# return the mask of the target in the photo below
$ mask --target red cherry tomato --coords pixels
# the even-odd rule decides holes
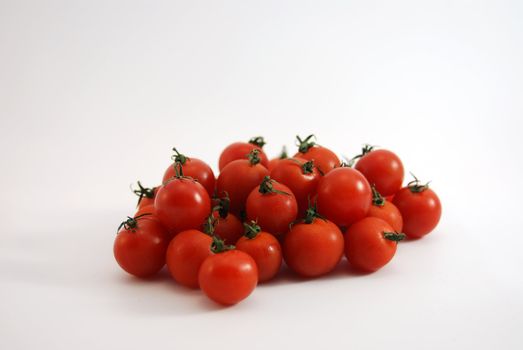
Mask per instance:
[[[221,251],[215,248],[217,244],[213,243],[213,251],[216,253],[206,258],[202,264],[199,271],[199,284],[202,290],[211,300],[224,305],[232,305],[237,303],[249,296],[257,285],[258,279],[258,269],[253,258],[245,252],[236,249]]]
[[[269,174],[268,170],[264,166],[260,164],[259,151],[254,149],[249,155],[249,159],[244,159],[236,160],[228,164],[221,172],[217,181],[217,191],[218,195],[222,195],[227,194],[230,199],[230,208],[233,213],[238,214],[245,209],[245,203],[248,196],[253,188],[258,186],[265,176]]]
[[[222,152],[219,159],[219,170],[222,171],[226,165],[235,160],[246,159],[248,155],[251,151],[255,149],[259,151],[260,162],[264,167],[268,168],[268,159],[262,148],[265,144],[264,137],[253,137],[248,143],[244,142],[237,142],[230,145],[225,148]]]
[[[113,250],[115,258],[120,267],[128,273],[141,278],[149,277],[157,273],[165,264],[165,254],[167,247],[167,234],[166,230],[160,223],[155,220],[151,220],[146,216],[138,216],[134,218],[129,218],[120,225],[118,233],[115,240]]]
[[[282,253],[280,244],[276,238],[271,234],[260,230],[262,229],[255,222],[251,222],[251,224],[246,224],[246,233],[238,241],[236,245],[236,249],[243,251],[250,255],[255,261],[258,268],[258,282],[264,282],[270,280],[279,272],[282,261]]]
[[[161,187],[156,196],[155,202],[156,214],[162,223],[174,234],[186,230],[199,228],[209,215],[211,207],[211,202],[208,194],[201,184],[191,178],[179,177],[175,177],[170,180]]]
[[[230,201],[227,195],[225,197],[214,199],[215,205],[213,208],[213,220],[209,220],[205,225],[208,227],[213,225],[212,229],[208,228],[203,230],[207,232],[212,232],[220,238],[227,244],[235,244],[238,239],[244,234],[244,227],[241,221],[233,214],[229,212]]]
[[[265,176],[259,187],[255,187],[248,196],[246,203],[246,213],[248,219],[256,221],[264,230],[276,235],[280,235],[288,231],[291,223],[296,220],[298,209],[297,203],[293,193],[288,187],[271,179],[269,176]]]
[[[285,146],[283,146],[282,150],[279,156],[270,160],[269,161],[268,166],[268,170],[271,171],[278,165],[280,161],[288,158],[288,156],[287,151]]]
[[[397,155],[390,151],[382,149],[377,150],[373,150],[371,146],[365,146],[362,153],[363,154],[354,167],[365,176],[369,183],[374,185],[379,192],[384,196],[394,195],[401,187],[404,179],[404,169],[401,161]]]
[[[294,225],[284,238],[283,249],[284,260],[291,269],[300,275],[306,277],[317,277],[328,273],[334,269],[342,257],[344,246],[343,236],[340,230],[335,224],[330,221],[319,218],[315,218],[314,216],[306,217],[305,222]]]
[[[348,167],[341,167],[333,170],[323,177],[318,184],[317,193],[317,203],[319,212],[327,218],[339,226],[343,226],[347,227],[366,216],[370,207],[372,199],[372,195],[370,185],[362,174],[356,170]]]
[[[318,145],[313,141],[310,140],[314,137],[314,135],[310,135],[302,141],[298,135],[297,138],[299,145],[299,152],[294,155],[295,159],[296,157],[308,160],[314,160],[315,164],[322,174],[326,174],[332,170],[340,165],[340,161],[336,154],[329,149]]]
[[[382,197],[378,191],[373,187],[372,188],[373,194],[372,205],[371,205],[367,215],[369,217],[374,217],[379,218],[385,221],[397,232],[402,232],[403,226],[403,220],[400,212],[396,206],[389,201]]]
[[[177,162],[183,166],[183,175],[194,178],[196,180],[205,188],[210,197],[214,196],[215,186],[215,182],[216,182],[214,174],[210,166],[204,162],[196,158],[190,158],[180,153],[173,147],[175,154],[173,157],[174,163],[167,168],[163,177],[163,183],[165,183],[171,178],[176,176],[176,169],[175,169]]]
[[[345,234],[345,254],[350,264],[355,267],[363,271],[372,272],[378,270],[389,262],[395,254],[397,245],[397,241],[402,240],[406,235],[396,232],[388,223],[381,219],[372,217],[367,217],[351,225]]]
[[[166,258],[167,266],[172,277],[180,284],[190,288],[198,288],[198,273],[201,265],[206,258],[212,254],[210,248],[212,241],[211,236],[200,231],[192,229],[193,230],[182,231],[172,239],[167,249]]]
[[[132,191],[139,197],[137,204],[137,208],[145,207],[154,204],[154,200],[159,187],[147,188],[142,186],[141,182],[139,181],[137,182],[138,186],[138,189]]]
[[[410,238],[419,238],[431,232],[437,225],[440,219],[442,209],[440,201],[436,193],[425,185],[421,185],[417,178],[405,187],[398,191],[394,197],[393,203],[399,210],[403,219],[403,232]]]
[[[314,161],[307,161],[301,158],[292,158],[281,160],[275,168],[270,173],[271,178],[289,187],[293,194],[295,195],[300,215],[304,214],[309,204],[314,198],[318,184],[320,180],[321,176],[318,170],[314,165]]]

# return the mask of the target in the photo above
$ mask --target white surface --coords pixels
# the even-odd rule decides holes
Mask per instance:
[[[99,349],[192,348],[265,349],[282,348],[523,349],[523,294],[521,213],[523,82],[523,8],[520,1],[458,1],[423,3],[418,1],[314,2],[292,1],[235,2],[64,1],[0,1],[0,179],[2,186],[0,245],[0,349]],[[117,224],[132,211],[135,200],[127,186],[139,178],[146,184],[158,183],[169,160],[171,146],[216,165],[220,150],[230,142],[261,134],[268,138],[267,153],[275,155],[283,142],[292,147],[294,135],[314,132],[325,146],[351,157],[365,141],[397,151],[408,170],[432,182],[443,203],[443,218],[437,230],[423,240],[401,244],[393,262],[378,273],[365,276],[350,275],[344,264],[331,276],[312,281],[298,281],[286,272],[275,282],[259,287],[248,300],[232,308],[217,308],[198,291],[187,291],[163,276],[146,284],[125,275],[113,261],[112,244]]]

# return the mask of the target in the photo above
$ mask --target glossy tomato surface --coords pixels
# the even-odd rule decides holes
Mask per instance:
[[[246,236],[241,237],[236,244],[236,248],[250,255],[255,261],[258,268],[258,282],[264,282],[270,280],[279,272],[282,261],[282,253],[280,244],[276,238],[272,234],[262,231],[253,238],[249,238]]]
[[[211,168],[208,164],[196,158],[185,158],[185,162],[182,166],[183,175],[186,176],[191,177],[198,181],[206,190],[209,196],[211,197],[214,195],[216,179],[214,173]],[[165,183],[176,175],[175,165],[173,162],[166,170],[164,174],[162,183]]]
[[[306,152],[299,152],[294,155],[295,159],[296,157],[308,160],[313,160],[321,173],[326,174],[332,170],[340,165],[340,161],[338,157],[334,152],[327,148],[317,145],[310,147]]]
[[[433,190],[429,188],[424,189],[419,192],[413,191],[412,188],[407,186],[398,191],[394,197],[393,203],[399,210],[403,219],[403,232],[410,238],[420,238],[429,233],[436,227],[439,222],[441,216],[442,208],[439,198]]]
[[[404,179],[404,170],[403,165],[399,157],[393,152],[383,149],[379,149],[377,150],[373,150],[363,156],[355,165],[355,169],[361,172],[366,178],[370,184],[375,186],[378,191],[384,196],[394,195],[401,187]]]
[[[398,232],[402,232],[403,226],[403,220],[400,212],[396,206],[392,203],[386,200],[385,200],[382,205],[371,205],[369,210],[367,216],[379,218],[385,221],[391,225],[394,230]]]

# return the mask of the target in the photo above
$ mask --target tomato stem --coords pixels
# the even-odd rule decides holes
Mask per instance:
[[[365,143],[360,154],[357,155],[347,161],[347,166],[349,167],[353,167],[357,159],[361,158],[365,155],[373,151],[376,146],[373,146]]]
[[[135,232],[135,230],[138,226],[138,220],[144,217],[144,216],[153,215],[150,213],[145,213],[140,215],[133,217],[135,218],[127,216],[127,219],[122,222],[118,227],[117,230],[117,234],[118,234],[122,227],[127,230],[131,230],[131,232]]]
[[[257,146],[261,148],[263,148],[263,147],[266,143],[264,139],[265,138],[261,136],[257,136],[252,138],[247,142],[249,143]]]
[[[279,156],[279,159],[287,159],[288,157],[287,149],[286,146],[283,146],[281,152]]]
[[[372,204],[376,206],[380,207],[384,206],[385,202],[385,200],[383,196],[378,192],[374,184],[371,185],[372,192],[372,196],[373,196],[372,200]]]
[[[286,195],[290,195],[289,193],[275,189],[274,190],[273,184],[274,180],[269,177],[271,176],[265,176],[261,183],[259,187],[259,192],[263,194],[275,193],[280,194]]]
[[[419,193],[424,191],[429,188],[429,185],[430,181],[424,184],[422,184],[418,178],[411,172],[410,173],[414,179],[407,184],[407,186],[411,191],[413,193]]]
[[[219,214],[222,219],[226,218],[229,212],[230,206],[230,199],[227,192],[224,192],[224,196],[219,198],[217,198],[218,204],[214,207],[213,207],[212,211],[218,211]]]
[[[170,157],[174,162],[175,163],[179,163],[183,165],[185,165],[186,161],[189,160],[190,160],[190,158],[178,152],[178,150],[174,147],[171,149],[176,153]]]
[[[216,254],[230,250],[236,249],[234,245],[226,245],[224,241],[220,238],[216,236],[213,236],[213,240],[211,244],[211,251]]]
[[[155,193],[154,195],[155,188],[147,188],[142,185],[140,181],[137,181],[138,189],[134,189],[134,190],[131,188],[134,194],[136,194],[139,198],[137,204],[138,207],[144,197],[152,199],[153,198],[154,198]]]
[[[212,237],[214,236],[216,223],[217,223],[217,220],[211,213],[206,220],[203,225],[203,232],[208,235]]]
[[[317,202],[311,203],[310,196],[308,199],[308,207],[305,213],[305,218],[304,216],[303,222],[306,224],[311,224],[317,218],[321,218],[319,219],[327,220],[318,212],[317,207]]]
[[[388,240],[392,241],[397,242],[401,241],[406,238],[406,235],[404,233],[394,232],[383,232],[383,237]]]
[[[312,134],[308,136],[303,140],[302,140],[298,134],[296,137],[297,141],[296,144],[298,147],[298,151],[301,153],[305,153],[312,147],[316,145],[316,141],[315,143],[316,137]]]
[[[258,222],[253,220],[249,223],[244,223],[245,233],[244,235],[249,239],[252,239],[256,237],[261,230],[260,226],[256,223]]]
[[[252,166],[253,166],[261,162],[261,159],[259,155],[260,151],[257,149],[253,149],[247,156],[248,159],[251,165]]]

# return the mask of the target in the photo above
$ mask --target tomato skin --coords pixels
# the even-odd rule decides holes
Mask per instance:
[[[398,208],[392,203],[386,200],[385,200],[383,206],[371,205],[367,215],[369,217],[374,217],[379,218],[385,221],[392,226],[393,230],[397,232],[402,232],[403,226],[403,220],[400,212]]]
[[[252,165],[247,159],[243,159],[233,161],[223,168],[217,180],[217,192],[219,196],[227,193],[230,199],[230,209],[233,213],[238,214],[244,209],[246,200],[251,191],[260,184],[264,177],[269,174],[268,170],[262,165],[260,163]]]
[[[272,234],[262,231],[260,231],[255,237],[251,239],[243,235],[238,241],[235,248],[250,255],[255,261],[258,268],[258,282],[264,282],[274,278],[280,269],[282,261],[282,253],[280,244],[276,238]]]
[[[372,197],[372,193],[370,185],[362,174],[356,170],[346,167],[341,167],[333,170],[323,177],[318,184],[317,193],[317,201],[318,211],[328,219],[332,221],[339,226],[343,226],[347,227],[366,216],[371,205]]]
[[[403,218],[403,232],[410,238],[420,238],[429,233],[436,227],[440,219],[442,210],[441,203],[437,195],[432,189],[428,188],[420,192],[412,192],[409,187],[404,187],[396,193],[393,200],[393,204],[398,208]]]
[[[156,215],[168,230],[174,235],[185,230],[199,228],[210,214],[211,208],[211,202],[208,194],[203,186],[194,180],[189,178],[173,178],[163,185],[159,190],[156,196],[155,203]]]
[[[263,166],[267,168],[269,164],[268,158],[262,149],[262,148],[254,144],[249,143],[245,142],[236,142],[226,147],[222,152],[219,158],[219,167],[220,173],[226,166],[233,161],[243,159],[247,159],[247,155],[254,149],[259,150],[259,156],[261,160],[260,162]]]
[[[300,275],[306,277],[317,277],[328,273],[334,269],[339,262],[343,254],[344,246],[343,236],[339,228],[332,222],[317,218],[310,224],[302,223],[294,225],[284,238],[283,249],[284,260],[291,269]]]
[[[269,171],[271,171],[279,164],[282,159],[280,158],[274,158],[269,160],[268,165],[267,167]]]
[[[209,196],[211,197],[214,195],[216,179],[214,173],[209,165],[199,159],[190,157],[192,158],[186,158],[183,167],[182,171],[184,176],[192,177],[200,183],[206,190]],[[176,173],[173,162],[166,170],[163,177],[162,183],[166,183],[171,178],[175,177]]]
[[[317,166],[321,173],[326,174],[332,170],[340,165],[340,161],[338,157],[334,152],[327,148],[317,145],[310,147],[305,153],[299,152],[294,155],[294,159],[296,157],[308,160],[314,160],[315,165]]]
[[[374,185],[378,191],[384,196],[389,196],[393,195],[401,188],[404,177],[404,167],[399,157],[393,152],[383,149],[373,150],[361,157],[354,167],[365,176],[369,183]]]
[[[212,241],[212,237],[198,230],[187,230],[181,232],[175,237],[171,241],[167,249],[166,256],[166,262],[170,273],[174,280],[183,285],[190,288],[198,288],[198,273],[201,265],[206,258],[212,254],[210,248]]]
[[[158,272],[165,264],[165,254],[168,242],[166,229],[157,221],[142,217],[137,220],[137,226],[134,230],[123,228],[119,231],[116,237],[113,248],[114,255],[117,262],[123,270],[132,275],[142,278],[150,277]]]
[[[248,196],[246,203],[246,212],[248,220],[252,220],[257,221],[258,225],[265,231],[272,233],[274,235],[280,235],[286,233],[289,229],[289,225],[297,219],[298,207],[295,196],[288,187],[271,179],[274,190],[284,192],[287,194],[273,192],[271,193],[260,193],[259,188],[255,187]]]
[[[212,300],[223,305],[232,305],[237,303],[249,296],[255,288],[258,282],[258,268],[253,258],[246,253],[238,250],[231,250],[219,253],[207,257],[202,264],[199,271],[199,284],[203,292]]]
[[[315,195],[317,187],[321,177],[320,173],[316,167],[312,168],[312,173],[304,174],[304,173],[300,164],[307,162],[307,160],[300,158],[292,158],[280,160],[278,164],[270,173],[271,178],[289,187],[292,192],[295,196],[298,204],[298,211],[300,215],[304,213],[308,206],[309,202],[309,197],[311,201]]]
[[[384,238],[384,232],[393,232],[394,230],[388,223],[381,219],[373,217],[367,217],[355,223],[349,227],[345,234],[345,254],[350,264],[356,268],[368,272],[373,272],[379,269],[385,265],[392,259],[395,254],[398,243]]]
[[[219,216],[218,212],[214,212],[213,215],[217,220],[216,224],[214,228],[214,233],[218,236],[225,241],[225,244],[235,244],[239,238],[244,234],[244,228],[242,223],[233,213],[228,213],[225,219]]]

